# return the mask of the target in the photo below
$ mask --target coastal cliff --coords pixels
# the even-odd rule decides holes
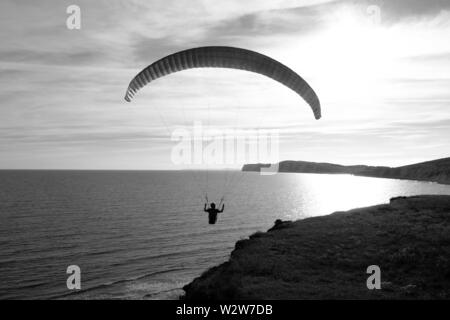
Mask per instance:
[[[293,222],[285,222],[277,221],[276,225],[267,232],[259,232],[244,240],[238,241],[228,261],[209,270],[189,284],[184,287],[186,300],[271,299],[417,299],[429,298],[450,299],[450,196],[433,196],[395,197],[387,204],[335,213],[325,216],[309,218]],[[381,268],[381,289],[369,290],[366,284],[368,276],[367,267],[375,264]]]
[[[434,160],[405,166],[397,167],[370,166],[362,165],[346,166],[337,164],[309,162],[305,161],[283,161],[279,163],[279,172],[310,173],[335,174],[350,174],[362,176],[385,178],[403,179],[435,182],[445,184],[450,184],[450,158],[444,158],[442,159]],[[268,164],[247,164],[243,166],[242,171],[260,171],[260,167],[268,167]]]

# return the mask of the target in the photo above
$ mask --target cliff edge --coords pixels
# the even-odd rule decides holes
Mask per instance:
[[[395,197],[387,204],[335,213],[325,216],[309,218],[293,222],[282,222],[278,220],[275,226],[268,231],[255,233],[249,239],[238,241],[228,261],[219,266],[212,268],[184,287],[186,300],[269,299],[424,299],[431,298],[450,299],[450,196],[433,196]],[[381,289],[369,290],[366,283],[369,276],[366,269],[371,265],[378,265],[381,270]]]

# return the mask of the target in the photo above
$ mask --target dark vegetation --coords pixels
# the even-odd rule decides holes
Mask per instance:
[[[212,300],[239,299],[450,299],[450,196],[417,196],[394,198],[387,204],[335,213],[327,216],[309,218],[293,222],[277,221],[276,225],[267,232],[259,232],[252,235],[249,239],[238,241],[229,261],[208,271],[183,288],[186,293],[183,298],[189,300],[203,299]],[[366,281],[369,276],[366,272],[368,265],[378,265],[381,269],[381,290],[367,290]]]
[[[390,167],[358,165],[350,166],[345,166],[337,164],[325,163],[319,163],[303,161],[283,161],[279,163],[279,172],[313,173],[334,174],[350,174],[362,176],[402,179],[429,181],[446,184],[450,184],[450,157],[441,159],[404,166],[391,168]],[[268,164],[247,164],[243,166],[242,171],[260,171],[260,167],[268,167]]]

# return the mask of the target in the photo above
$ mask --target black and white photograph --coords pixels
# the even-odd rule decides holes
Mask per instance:
[[[446,0],[97,0],[0,0],[0,300],[158,300],[175,301],[166,312],[182,318],[210,318],[215,315],[266,316],[277,314],[276,301],[338,300],[450,300],[450,1]]]

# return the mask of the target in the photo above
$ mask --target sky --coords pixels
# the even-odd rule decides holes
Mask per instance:
[[[126,1],[120,0],[22,1],[1,0],[0,9],[0,169],[176,169],[191,168],[173,163],[172,152],[176,143],[170,136],[178,128],[189,130],[199,121],[207,128],[231,129],[243,132],[260,128],[279,132],[279,160],[301,160],[340,163],[396,166],[450,156],[450,0],[343,1],[251,0],[245,1],[175,0]],[[141,69],[166,55],[189,48],[210,45],[242,47],[265,54],[288,66],[303,77],[314,89],[321,100],[322,118],[316,121],[307,104],[293,92],[271,79],[246,71],[222,69],[198,69],[184,71],[159,79],[140,91],[132,103],[125,102],[123,98],[129,82]],[[81,29],[67,29],[67,6],[78,5],[81,11]]]

